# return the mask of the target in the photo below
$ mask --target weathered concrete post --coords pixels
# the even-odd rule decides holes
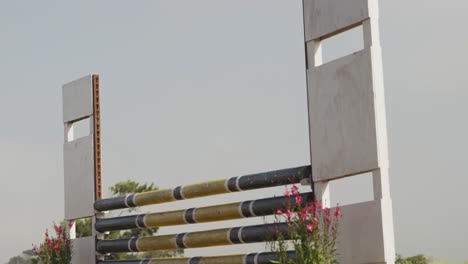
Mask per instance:
[[[99,89],[99,75],[89,75],[64,85],[63,86],[63,121],[65,130],[64,133],[64,184],[65,206],[65,219],[70,221],[91,216],[95,222],[95,211],[93,205],[96,200],[101,199],[102,193],[101,181],[100,132],[100,112]],[[70,233],[74,253],[72,259],[73,264],[91,263],[96,263],[96,231],[91,237],[75,238],[74,227],[72,227]],[[78,139],[74,133],[74,126],[78,122],[86,119],[89,119],[89,134]]]
[[[307,72],[307,80],[312,177],[317,197],[329,206],[330,200],[329,181],[371,172],[373,174],[374,200],[367,202],[343,206],[344,217],[340,235],[339,253],[342,263],[350,264],[375,263],[394,263],[395,258],[392,207],[390,195],[388,170],[389,166],[388,157],[384,89],[378,18],[378,0],[303,0]],[[363,26],[364,49],[357,52],[326,63],[322,63],[322,41],[358,26]]]

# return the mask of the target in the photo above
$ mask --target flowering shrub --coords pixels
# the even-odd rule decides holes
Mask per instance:
[[[330,208],[323,208],[321,203],[316,200],[312,202],[303,203],[302,198],[298,190],[297,186],[293,185],[290,190],[285,190],[284,195],[288,197],[292,196],[295,197],[295,204],[288,204],[285,210],[277,209],[275,219],[275,223],[279,224],[286,222],[288,227],[288,236],[286,237],[279,232],[275,235],[276,239],[270,242],[271,249],[277,253],[278,261],[273,261],[273,263],[290,264],[334,264],[339,262],[336,259],[336,250],[338,230],[341,214],[339,207],[336,207],[332,215]],[[294,259],[288,256],[287,251],[291,245],[294,249],[297,255]]]
[[[71,243],[66,231],[66,224],[62,224],[58,226],[54,223],[54,229],[57,237],[51,237],[46,229],[44,242],[38,247],[36,246],[33,247],[33,252],[36,257],[37,263],[44,264],[68,264],[71,262],[72,252]],[[72,223],[68,223],[69,227],[71,227]]]

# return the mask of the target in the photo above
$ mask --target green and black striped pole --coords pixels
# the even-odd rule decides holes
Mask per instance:
[[[104,219],[97,219],[95,226],[96,230],[102,233],[108,231],[129,229],[142,228],[151,228],[167,226],[211,222],[260,216],[264,216],[274,214],[278,208],[283,210],[289,207],[295,207],[295,196],[287,197],[283,197],[268,198],[220,205],[165,212],[144,214]],[[301,206],[304,207],[307,202],[313,201],[313,197],[312,193],[300,194],[301,198]]]
[[[106,240],[97,241],[96,248],[98,252],[103,254],[107,253],[128,252],[141,252],[157,250],[171,250],[189,248],[193,248],[217,246],[236,244],[263,242],[277,239],[279,235],[285,239],[289,239],[290,231],[287,223],[277,223],[273,224],[268,224],[219,229],[203,231],[174,234],[168,235],[144,237],[137,237],[128,239]]]
[[[101,261],[97,264],[217,264],[221,263],[238,264],[270,264],[274,261],[278,261],[279,258],[275,252],[263,252],[261,253],[255,253],[236,255],[214,256],[201,257],[179,258],[171,258],[161,259],[157,258],[153,259],[133,260],[111,261]],[[287,257],[292,259],[296,258],[296,253],[293,251],[287,251]]]
[[[94,206],[97,211],[103,211],[128,208],[153,204],[157,204],[180,200],[234,192],[250,190],[284,185],[298,183],[302,180],[310,177],[311,171],[310,166],[304,166],[293,168],[242,176],[219,180],[184,186],[180,186],[173,189],[166,189],[133,194],[123,197],[104,199],[99,200],[95,202]]]

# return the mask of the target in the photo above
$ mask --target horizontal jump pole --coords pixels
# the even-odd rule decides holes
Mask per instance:
[[[160,258],[137,260],[105,261],[99,261],[98,264],[217,264],[221,263],[238,264],[270,264],[274,261],[280,260],[275,252],[263,252],[261,253],[255,253],[234,255],[214,256],[201,257],[179,258],[168,258],[162,259]],[[293,251],[287,251],[287,258],[296,258],[296,253]]]
[[[165,212],[144,214],[104,219],[97,219],[95,226],[96,230],[102,233],[108,231],[141,228],[151,228],[167,226],[211,222],[261,216],[271,215],[275,213],[277,209],[283,209],[295,204],[295,197],[282,197],[268,198],[241,202],[189,209]],[[303,207],[309,201],[313,201],[313,194],[310,192],[301,194]]]
[[[160,250],[172,250],[179,249],[218,246],[249,243],[263,242],[276,239],[280,234],[285,240],[289,238],[288,223],[268,224],[230,228],[175,234],[167,235],[143,237],[136,237],[128,239],[106,240],[97,241],[96,250],[102,254],[124,252],[140,252]]]
[[[173,189],[167,189],[138,193],[128,195],[125,197],[119,197],[99,200],[95,202],[94,206],[97,211],[104,211],[156,204],[164,203],[174,201],[220,194],[250,190],[298,183],[302,180],[310,177],[311,170],[310,166],[301,166],[301,167],[279,170],[249,175],[241,176],[184,186],[179,186]]]

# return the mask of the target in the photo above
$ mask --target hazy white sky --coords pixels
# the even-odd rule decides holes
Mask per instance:
[[[63,191],[61,85],[89,73],[99,73],[101,77],[104,187],[129,178],[163,187],[309,164],[306,97],[301,0],[238,0],[156,1],[91,0],[69,1],[52,0],[32,1],[0,1],[0,165],[2,213],[0,220],[0,263],[39,242],[46,228],[63,218]],[[447,259],[468,259],[468,212],[466,156],[468,128],[467,50],[468,36],[466,32],[468,3],[460,0],[393,1],[381,1],[381,26],[389,135],[392,191],[397,252],[406,255],[424,253]],[[371,198],[369,177],[355,181],[335,184],[331,192],[340,203]],[[264,190],[260,196],[278,195],[279,190]],[[257,196],[247,193],[232,196],[239,200]],[[350,42],[335,48],[346,49],[357,44]],[[201,201],[189,201],[178,206],[189,206]],[[213,203],[227,198],[204,200]]]

